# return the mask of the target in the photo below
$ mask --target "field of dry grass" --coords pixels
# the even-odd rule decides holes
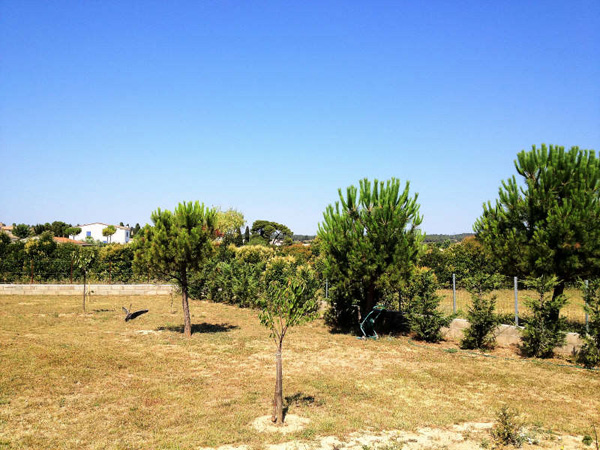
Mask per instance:
[[[170,297],[93,297],[86,315],[80,311],[80,297],[39,297],[1,296],[0,301],[0,448],[150,448],[183,449],[244,443],[259,448],[264,444],[328,436],[344,437],[357,430],[415,430],[420,426],[447,427],[465,422],[492,421],[501,406],[507,404],[520,410],[528,423],[560,433],[584,434],[592,423],[600,424],[600,372],[577,369],[564,361],[538,362],[500,353],[491,358],[447,348],[450,344],[418,346],[405,337],[365,341],[343,334],[332,334],[320,321],[292,330],[284,343],[284,394],[288,399],[289,413],[311,419],[305,430],[287,435],[259,433],[249,425],[259,416],[269,414],[274,385],[274,348],[267,331],[259,323],[256,311],[206,302],[191,302],[195,335],[188,341],[181,333],[182,315],[176,299],[175,311],[170,310]],[[121,308],[132,303],[151,312],[125,324]]]

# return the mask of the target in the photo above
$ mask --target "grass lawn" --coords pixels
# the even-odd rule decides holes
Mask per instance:
[[[600,372],[567,367],[532,360],[521,360],[517,356],[490,358],[459,351],[448,351],[448,344],[421,346],[404,337],[362,341],[350,335],[333,334],[319,321],[290,331],[284,346],[284,397],[288,397],[289,413],[311,419],[305,430],[287,435],[258,433],[250,425],[256,417],[270,414],[275,372],[274,346],[266,329],[259,324],[256,311],[201,301],[191,302],[194,335],[190,340],[182,337],[182,313],[177,297],[171,313],[170,297],[92,297],[87,314],[82,314],[79,297],[0,296],[0,448],[191,448],[246,444],[253,446],[332,435],[343,437],[356,430],[414,430],[422,426],[445,427],[465,422],[492,422],[501,406],[507,404],[520,410],[528,423],[560,433],[586,434],[592,422],[600,426]],[[148,308],[151,312],[125,324],[121,307],[133,302],[133,308]]]

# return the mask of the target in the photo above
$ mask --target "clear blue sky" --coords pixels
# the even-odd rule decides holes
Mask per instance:
[[[513,174],[516,152],[544,143],[600,150],[600,1],[313,1],[18,1],[0,0],[0,221],[7,223],[70,222],[146,223],[156,207],[171,209],[182,200],[199,200],[205,204],[241,210],[250,223],[260,218],[284,223],[298,234],[314,234],[326,205],[337,200],[337,191],[365,178],[410,180],[412,192],[418,192],[426,233],[469,232],[485,201],[496,199],[499,183]]]

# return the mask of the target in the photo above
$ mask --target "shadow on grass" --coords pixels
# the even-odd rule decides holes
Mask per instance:
[[[305,394],[301,392],[298,392],[290,396],[286,396],[284,399],[283,415],[286,416],[290,407],[295,406],[300,407],[321,406],[322,402],[316,400],[314,396]]]
[[[95,309],[91,311],[94,312],[99,313],[106,312],[111,312],[114,310],[108,309]]]
[[[234,329],[238,329],[239,327],[235,325],[231,325],[226,323],[218,324],[200,323],[202,324],[192,324],[192,334],[197,333],[213,333],[228,332]],[[167,325],[169,326],[160,327],[155,331],[170,331],[174,332],[183,333],[184,331],[184,325]]]

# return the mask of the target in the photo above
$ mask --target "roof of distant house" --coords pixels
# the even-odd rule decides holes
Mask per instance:
[[[81,225],[77,225],[77,227],[83,227],[93,225],[102,225],[106,227],[111,225],[108,224],[100,222],[95,222],[93,223],[85,224]],[[129,230],[131,230],[132,227],[123,226],[117,225],[112,225],[113,226],[118,229]]]
[[[83,241],[80,241],[67,238],[63,237],[55,237],[53,238],[55,242],[64,244],[65,243],[70,243],[78,245],[87,245],[87,243]]]

